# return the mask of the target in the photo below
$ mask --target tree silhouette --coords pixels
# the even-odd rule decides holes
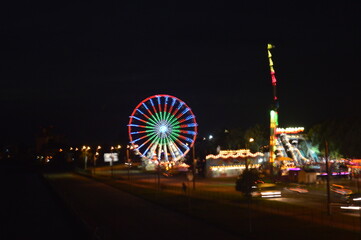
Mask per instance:
[[[255,185],[256,185],[257,180],[259,180],[260,176],[258,170],[256,169],[245,169],[238,177],[236,181],[236,190],[242,193],[247,197],[250,197],[253,190],[255,189],[251,187]]]

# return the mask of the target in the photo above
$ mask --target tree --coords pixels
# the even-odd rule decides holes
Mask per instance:
[[[242,193],[247,197],[250,197],[252,192],[255,189],[251,187],[254,186],[259,178],[260,178],[259,173],[257,169],[245,169],[238,177],[236,181],[236,190]]]
[[[252,152],[256,152],[261,150],[259,149],[264,147],[264,146],[269,144],[269,128],[266,126],[258,124],[257,124],[252,127],[248,128],[245,132],[244,137],[245,142],[248,142],[251,137],[252,139],[253,137],[254,141],[252,144],[248,144],[248,146]]]
[[[361,142],[361,119],[358,117],[342,117],[344,118],[330,119],[317,124],[313,125],[308,132],[308,138],[312,141],[313,145],[318,145],[320,153],[324,155],[325,141],[327,140],[329,147],[329,156],[332,158],[339,158],[344,157],[353,158],[357,158],[361,157],[361,149],[357,143]]]

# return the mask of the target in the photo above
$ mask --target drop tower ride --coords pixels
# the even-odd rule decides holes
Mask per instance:
[[[270,142],[269,147],[270,145],[269,151],[270,155],[269,156],[269,162],[273,165],[274,162],[276,157],[276,145],[277,141],[276,132],[278,125],[278,111],[279,105],[278,101],[276,88],[277,86],[277,81],[275,75],[275,71],[273,65],[271,50],[271,49],[275,47],[271,44],[267,44],[268,57],[269,61],[270,72],[273,91],[273,100],[271,105],[270,114]]]

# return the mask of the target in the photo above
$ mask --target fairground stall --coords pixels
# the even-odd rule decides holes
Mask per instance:
[[[251,153],[249,149],[240,149],[238,150],[220,150],[217,155],[210,154],[206,156],[206,176],[211,178],[222,177],[233,177],[237,176],[242,173],[242,172],[246,167],[251,168],[259,168],[261,163],[265,161],[264,154],[259,152]]]

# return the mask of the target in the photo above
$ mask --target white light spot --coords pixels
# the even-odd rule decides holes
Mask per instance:
[[[166,133],[168,129],[167,126],[163,126],[165,125],[161,126],[160,125],[159,131],[162,133]]]

